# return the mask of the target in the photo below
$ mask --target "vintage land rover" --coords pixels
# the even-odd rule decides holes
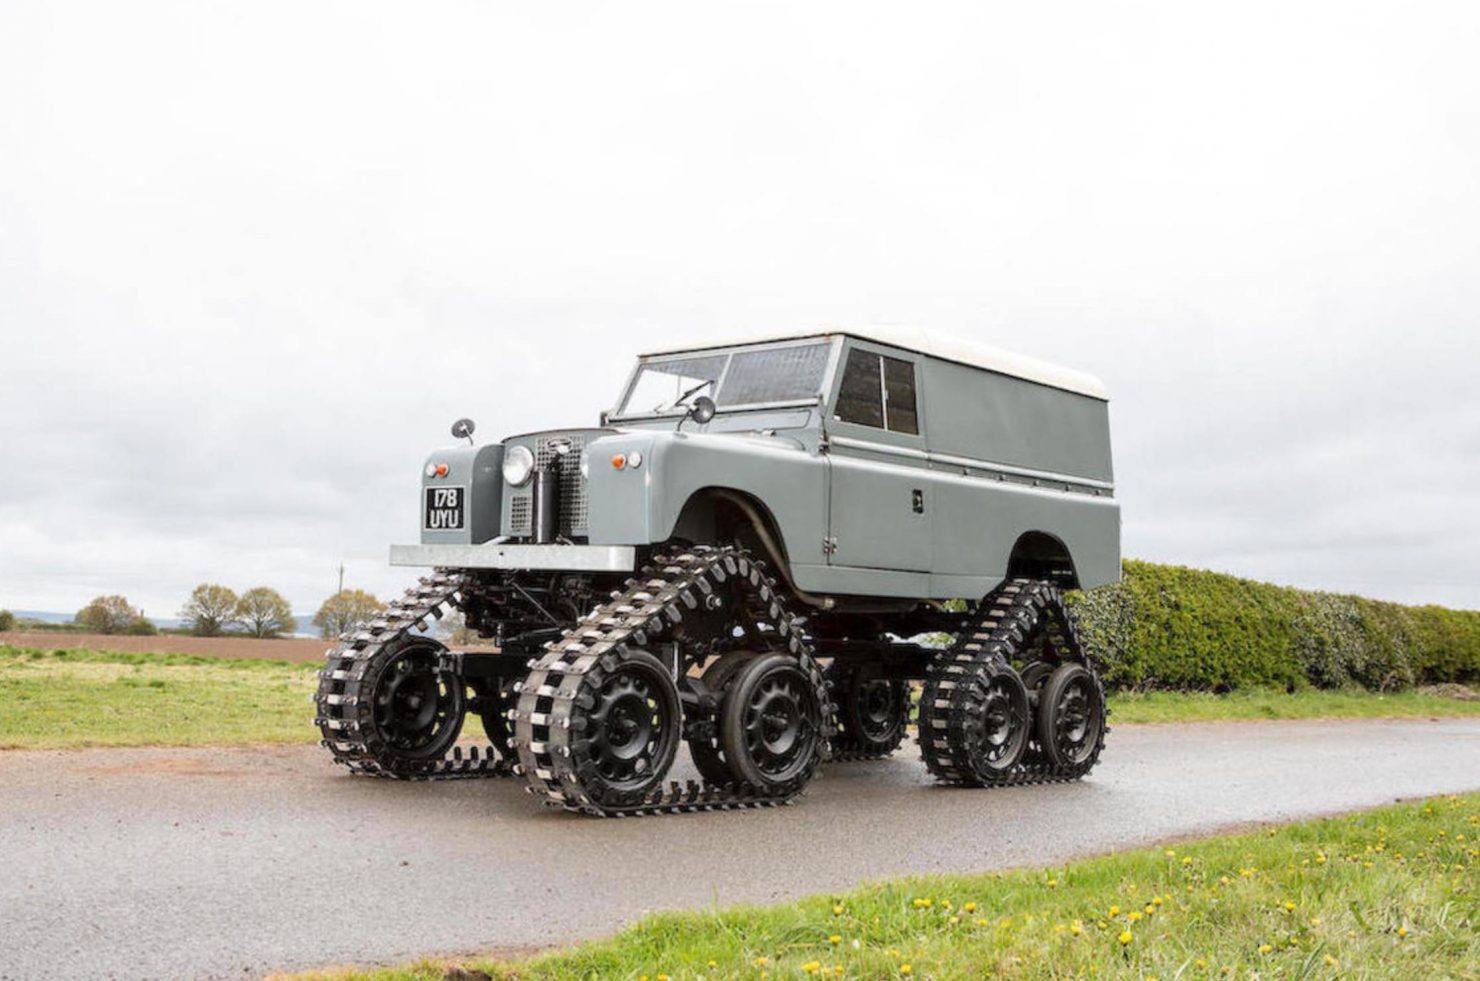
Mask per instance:
[[[916,720],[923,762],[941,783],[982,786],[1079,779],[1098,761],[1107,727],[1104,694],[1093,655],[1084,649],[1060,592],[1118,580],[1120,519],[1113,488],[1106,391],[1095,378],[969,342],[904,329],[835,329],[645,354],[601,425],[520,435],[479,447],[468,419],[452,427],[467,443],[433,452],[422,473],[420,544],[391,547],[391,563],[434,569],[375,620],[345,633],[321,672],[316,722],[333,757],[359,774],[416,779],[519,774],[540,800],[599,816],[773,805],[795,798],[824,760],[881,758],[900,746],[912,717],[912,682],[922,682]],[[453,651],[428,626],[452,611],[485,642]],[[458,741],[468,711],[479,717],[492,745],[469,747]],[[667,781],[682,741],[700,780]]]

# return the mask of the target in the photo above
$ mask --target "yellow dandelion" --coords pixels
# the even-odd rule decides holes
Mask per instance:
[[[1046,882],[1048,889],[1056,889],[1058,884],[1058,879],[1051,879]]]
[[[1330,967],[1335,967],[1339,964],[1335,957],[1328,953],[1324,957],[1324,963]]]
[[[990,924],[988,919],[982,918],[978,918],[975,922],[978,927],[984,927]]]
[[[1131,911],[1128,915],[1129,922],[1137,922],[1143,918],[1141,911]]]
[[[952,915],[948,920],[949,925],[957,925],[960,921],[959,917]]]
[[[1266,955],[1272,952],[1274,948],[1268,943],[1257,946],[1258,953]]]
[[[717,968],[719,966],[716,960],[711,959],[707,963],[708,968],[713,969]]]
[[[821,968],[820,962],[816,961],[810,961],[801,965],[801,969],[809,975],[817,973]]]
[[[902,975],[907,976],[912,974],[912,967],[908,964],[902,964],[899,969],[899,973]]]
[[[974,913],[977,908],[977,904],[973,901],[964,904],[963,909],[967,914]]]
[[[1070,932],[1075,936],[1082,935],[1083,931],[1082,921],[1076,920],[1070,924]]]
[[[1156,906],[1148,903],[1144,908],[1144,913],[1149,916],[1154,914],[1156,911]]]
[[[1200,969],[1206,969],[1208,966],[1208,962],[1204,959],[1198,959],[1194,962],[1194,966]]]
[[[1127,930],[1120,933],[1117,939],[1122,946],[1128,946],[1132,941],[1133,937],[1130,931]]]
[[[1113,905],[1109,907],[1108,916],[1111,918],[1118,916],[1120,912],[1120,907],[1117,905]]]
[[[841,944],[843,938],[839,935],[835,934],[829,936],[828,940],[830,944],[835,946]]]
[[[1283,909],[1287,912],[1293,912],[1296,908],[1296,904],[1292,901],[1287,900],[1283,904]]]
[[[952,905],[951,900],[947,899],[942,901],[942,908],[948,910],[952,909]]]
[[[1152,904],[1159,907],[1164,904],[1164,898],[1159,895],[1152,897]]]
[[[1400,926],[1397,931],[1398,938],[1406,938],[1409,932],[1406,927],[1407,926]]]
[[[1172,849],[1167,849],[1164,853],[1166,857],[1176,857],[1176,851]]]
[[[1189,866],[1194,863],[1192,857],[1184,857],[1182,860],[1182,864],[1185,866]]]
[[[760,956],[754,959],[755,966],[760,967],[765,967],[768,962],[768,958],[764,956]]]
[[[832,912],[834,916],[839,916],[843,915],[844,911],[844,907],[841,905],[834,905],[832,908]]]

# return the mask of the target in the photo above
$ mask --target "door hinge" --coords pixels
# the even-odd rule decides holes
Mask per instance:
[[[825,555],[831,555],[835,553],[837,549],[838,541],[837,537],[827,537],[823,539],[822,545],[823,551]]]

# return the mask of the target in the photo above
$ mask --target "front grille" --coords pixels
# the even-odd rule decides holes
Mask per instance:
[[[557,434],[535,438],[532,448],[535,453],[537,468],[544,468],[557,455],[552,445],[557,441],[569,442],[570,449],[561,462],[559,505],[560,511],[558,525],[560,534],[569,537],[587,531],[589,520],[588,499],[585,481],[580,474],[580,460],[585,448],[587,436],[580,434]],[[510,502],[510,534],[517,536],[532,535],[532,495],[527,489],[513,495]]]
[[[514,496],[511,501],[511,534],[518,536],[526,536],[532,533],[532,498],[528,493]]]

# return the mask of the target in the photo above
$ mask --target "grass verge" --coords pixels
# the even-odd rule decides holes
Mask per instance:
[[[0,644],[0,749],[151,745],[168,746],[316,742],[309,697],[315,688],[315,667],[283,661],[97,651],[77,649],[42,650]],[[1449,685],[1452,694],[1471,695],[1471,700],[1414,691],[1383,695],[1359,691],[1250,691],[1221,695],[1164,692],[1116,694],[1110,700],[1114,723],[1384,717],[1480,716],[1480,699],[1469,689]],[[474,721],[469,735],[482,735]]]
[[[309,699],[317,683],[313,666],[266,660],[228,660],[172,654],[111,653],[82,650],[41,650],[0,645],[0,750],[146,745],[175,746],[217,744],[309,742],[316,738]]]
[[[650,916],[615,937],[517,963],[427,961],[400,968],[293,975],[294,981],[439,981],[450,978],[690,978],[1046,978],[1480,978],[1480,906],[1475,868],[1480,862],[1480,794],[1419,802],[1281,828],[1089,859],[1058,867],[973,876],[935,876],[884,883],[839,896],[819,896],[783,906]]]
[[[1252,689],[1223,694],[1157,691],[1142,693],[1128,692],[1111,695],[1112,724],[1213,721],[1348,718],[1393,718],[1450,716],[1480,716],[1480,698],[1474,690],[1460,685],[1448,685],[1433,689],[1421,689],[1390,693],[1375,693],[1364,690],[1326,690],[1308,689],[1290,693],[1280,690]]]

